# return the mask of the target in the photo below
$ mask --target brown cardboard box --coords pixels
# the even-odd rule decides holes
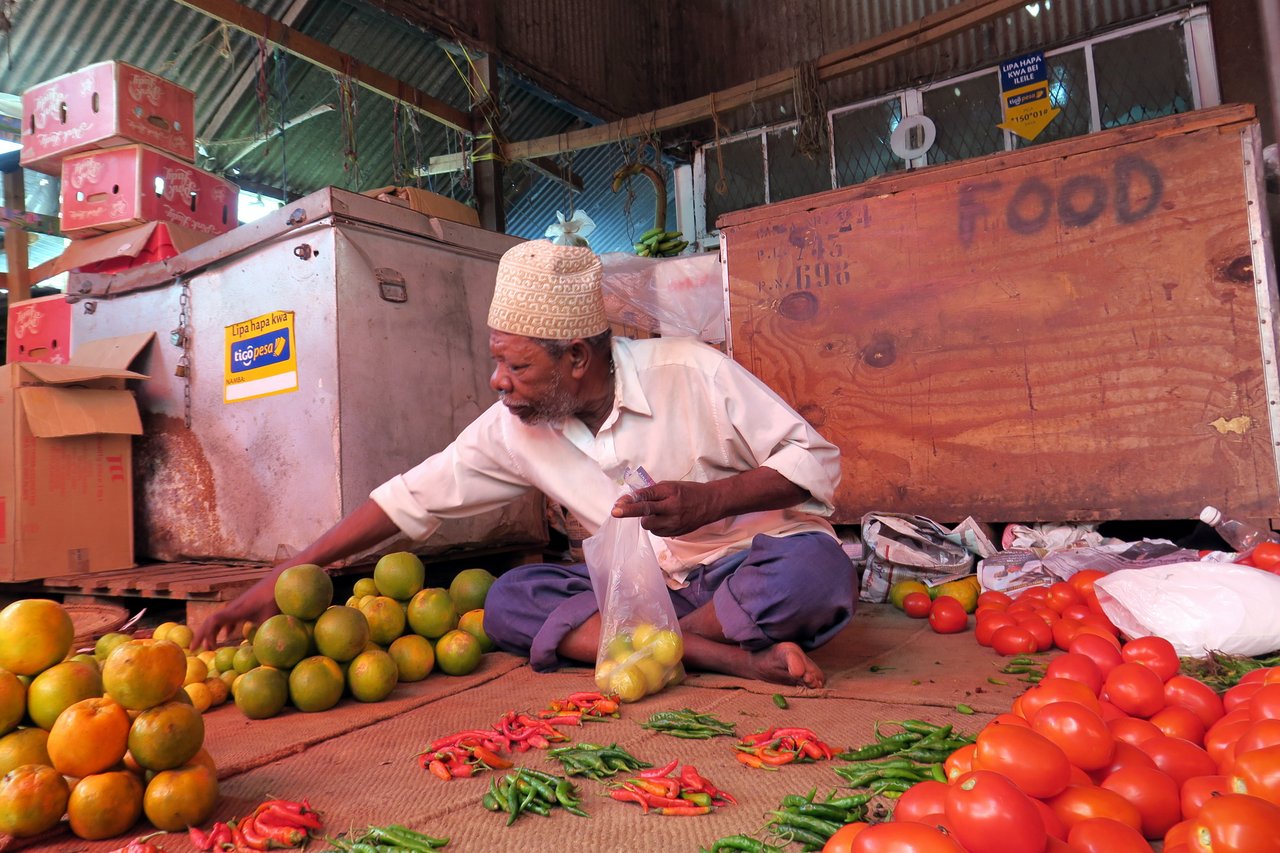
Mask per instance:
[[[469,206],[442,195],[414,187],[401,187],[390,186],[363,192],[364,195],[411,209],[420,213],[472,226],[479,227],[479,219],[477,211]]]
[[[82,344],[67,364],[17,363],[0,366],[0,427],[11,437],[0,444],[0,581],[16,581],[130,567],[134,564],[131,459],[131,436],[141,434],[141,423],[133,393],[124,388],[124,380],[147,378],[126,368],[155,335],[149,332]]]
[[[99,273],[113,273],[137,266],[164,260],[186,251],[210,239],[212,235],[205,234],[173,224],[152,221],[121,230],[71,241],[60,255],[31,269],[32,282],[40,281],[64,272],[76,270]]]

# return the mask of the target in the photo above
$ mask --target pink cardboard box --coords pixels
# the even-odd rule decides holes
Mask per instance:
[[[238,187],[233,183],[144,145],[128,145],[110,149],[90,151],[65,157],[62,167],[61,202],[62,231],[69,236],[83,237],[154,221],[169,223],[200,233],[211,235],[221,234],[237,226]]]
[[[72,349],[71,334],[71,305],[63,293],[10,303],[8,309],[6,339],[6,361],[10,363],[68,363]]]
[[[91,149],[107,148],[133,142],[147,144],[190,162],[195,158],[194,92],[118,60],[97,63],[31,87],[23,93],[22,151],[20,157],[22,167],[56,175],[64,156]]]

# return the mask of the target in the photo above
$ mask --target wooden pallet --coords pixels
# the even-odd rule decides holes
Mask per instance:
[[[228,601],[262,577],[269,566],[259,563],[174,563],[146,564],[129,569],[42,579],[38,585],[48,592],[90,596],[158,598],[211,601]]]

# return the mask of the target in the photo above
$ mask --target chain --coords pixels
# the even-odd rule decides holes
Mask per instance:
[[[179,303],[180,307],[178,328],[173,331],[177,338],[175,342],[182,350],[174,374],[183,380],[184,424],[187,429],[191,429],[192,421],[190,346],[189,309],[190,305],[190,287],[188,279],[177,278],[180,289]]]

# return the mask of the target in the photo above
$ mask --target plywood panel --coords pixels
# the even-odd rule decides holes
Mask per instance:
[[[786,398],[844,452],[837,521],[856,522],[866,510],[917,512],[945,521],[972,515],[990,521],[1193,517],[1206,502],[1256,516],[1279,516],[1271,400],[1263,370],[1274,372],[1274,283],[1255,263],[1247,187],[1258,175],[1245,161],[1258,131],[1239,111],[1223,110],[1204,120],[1190,119],[1067,142],[805,199],[721,219],[727,258],[733,356]]]

